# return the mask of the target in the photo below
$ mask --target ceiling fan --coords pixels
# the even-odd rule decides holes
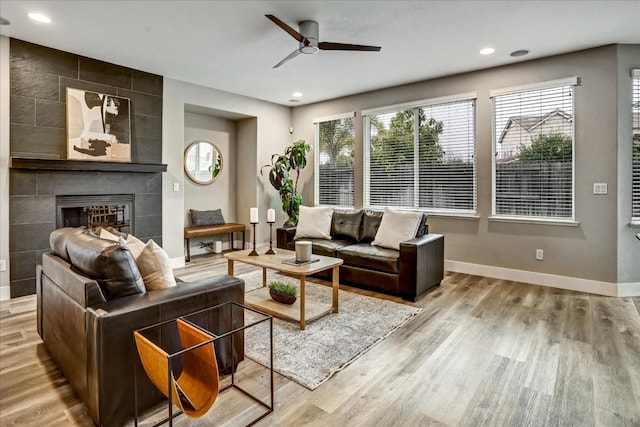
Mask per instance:
[[[315,21],[307,20],[299,22],[299,32],[295,30],[273,15],[264,15],[269,19],[289,34],[299,42],[299,47],[272,68],[277,68],[286,62],[302,53],[305,54],[314,54],[321,50],[336,50],[359,51],[373,51],[378,52],[382,47],[329,42],[319,42],[319,24]]]

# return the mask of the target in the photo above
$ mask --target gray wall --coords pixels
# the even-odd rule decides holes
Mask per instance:
[[[618,188],[618,57],[624,56],[626,66],[640,66],[637,47],[619,49],[614,45],[411,84],[293,108],[294,139],[314,140],[313,118],[353,111],[357,112],[355,141],[363,141],[361,110],[411,101],[476,91],[478,95],[476,111],[478,219],[430,215],[430,231],[445,234],[445,256],[450,265],[466,263],[477,265],[587,279],[600,282],[616,283],[620,280],[640,282],[639,263],[628,257],[621,257],[618,265],[618,239],[630,240],[632,233],[629,227],[618,226],[618,197],[630,197],[627,193],[619,195]],[[501,222],[488,219],[491,215],[492,177],[491,149],[492,139],[492,103],[489,97],[489,90],[562,78],[580,76],[583,84],[575,89],[575,126],[576,142],[575,203],[577,226]],[[363,147],[356,143],[355,160],[355,205],[361,208],[363,201]],[[313,161],[303,172],[303,200],[313,200]],[[609,183],[609,195],[592,195],[593,182]],[[544,261],[535,261],[536,248],[544,249]],[[620,170],[621,179],[630,179],[628,169]],[[632,152],[621,145],[620,157]],[[630,127],[630,117],[620,127]],[[631,84],[628,74],[623,86]]]
[[[268,227],[266,223],[266,209],[272,207],[277,208],[277,223],[281,225],[286,218],[279,205],[278,193],[272,188],[265,177],[260,176],[259,171],[260,166],[269,162],[272,153],[281,153],[292,141],[288,130],[291,125],[291,115],[290,108],[256,99],[172,79],[164,78],[163,105],[163,159],[168,168],[167,173],[163,174],[163,214],[165,218],[183,218],[187,209],[184,192],[173,192],[173,184],[177,182],[182,189],[185,185],[185,175],[183,171],[183,142],[185,138],[185,111],[217,111],[219,117],[232,117],[236,123],[237,161],[229,171],[236,174],[236,189],[230,196],[229,205],[236,205],[236,222],[249,225],[249,208],[258,206],[261,213],[261,223],[257,226],[258,243],[268,242]],[[184,264],[183,221],[163,221],[163,247],[168,253],[176,267]],[[248,240],[251,233],[246,234]]]
[[[12,39],[10,45],[10,155],[18,157],[66,159],[66,127],[65,88],[70,87],[117,95],[131,99],[132,162],[161,164],[162,154],[162,103],[163,77]],[[135,234],[144,240],[152,238],[162,245],[162,179],[160,173],[28,170],[10,169],[9,236],[11,298],[34,293],[36,264],[40,262],[42,253],[49,250],[49,233],[55,229],[55,195],[111,194],[135,194]]]
[[[237,185],[235,167],[237,162],[236,151],[237,147],[236,122],[226,118],[190,112],[185,112],[185,133],[184,148],[188,147],[193,141],[208,141],[214,143],[222,156],[222,168],[221,172],[213,183],[206,185],[200,185],[195,183],[187,177],[184,182],[184,202],[185,206],[184,221],[185,226],[190,225],[190,209],[203,210],[221,209],[226,222],[236,222],[236,191]],[[223,250],[229,248],[228,236],[207,237],[191,240],[191,256],[203,253],[210,252],[210,250],[200,248],[200,242],[223,241]]]

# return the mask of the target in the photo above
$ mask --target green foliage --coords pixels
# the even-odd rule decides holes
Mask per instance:
[[[280,295],[297,297],[297,289],[295,286],[278,281],[272,281],[269,285],[269,289]]]
[[[217,176],[220,172],[222,166],[221,163],[221,156],[217,155],[219,156],[216,156],[216,163],[208,167],[208,169],[211,173],[213,178],[217,177]]]
[[[384,166],[387,172],[391,172],[401,165],[412,165],[414,161],[414,148],[415,114],[416,109],[400,111],[392,118],[388,130],[383,125],[376,117],[371,117],[372,125],[376,128],[377,134],[371,137],[371,160],[373,165]],[[420,165],[443,163],[444,151],[439,143],[439,136],[444,129],[444,123],[431,118],[427,119],[423,109],[418,109],[418,139],[419,159]]]
[[[264,165],[261,169],[262,175],[264,168],[268,168],[269,183],[279,192],[283,207],[289,218],[284,225],[287,226],[293,226],[298,223],[299,207],[302,203],[302,196],[298,193],[297,189],[300,172],[307,165],[307,161],[306,157],[311,148],[303,139],[295,142],[290,146],[285,149],[284,155],[274,154],[271,159],[271,164]],[[291,179],[291,171],[296,171],[295,182]]]
[[[521,144],[518,162],[523,163],[546,162],[557,162],[570,160],[572,155],[572,140],[570,136],[562,133],[554,133],[550,134],[545,134],[534,137],[529,148]]]
[[[353,127],[353,118],[329,121],[320,123],[319,128],[319,148],[322,153],[326,153],[329,157],[329,165],[336,167],[348,167],[353,166],[353,156],[354,136],[352,131]]]

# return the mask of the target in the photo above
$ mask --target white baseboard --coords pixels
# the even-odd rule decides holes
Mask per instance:
[[[457,272],[514,281],[570,290],[617,297],[640,296],[640,283],[616,283],[604,282],[572,277],[527,271],[455,261],[451,260],[445,260],[445,269],[448,271]]]
[[[635,283],[618,283],[618,296],[623,297],[640,296],[640,281]]]
[[[262,248],[269,247],[269,243],[268,242],[265,242],[261,243],[256,243],[256,249],[258,248]],[[246,249],[253,249],[253,243],[251,242],[246,242],[245,250]],[[273,245],[275,249],[275,241]]]
[[[0,301],[10,300],[10,287],[8,286],[4,286],[0,287]]]

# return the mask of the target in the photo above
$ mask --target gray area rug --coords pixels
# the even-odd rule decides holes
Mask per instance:
[[[274,318],[273,323],[274,370],[313,391],[337,372],[343,369],[377,343],[381,341],[418,314],[423,309],[341,290],[339,290],[339,313],[328,314],[307,324],[304,331],[300,330],[298,324]],[[245,354],[250,358],[268,367],[268,329],[267,324],[247,329],[245,339]],[[311,284],[307,281],[307,299],[312,295],[331,301],[332,289],[328,286]],[[240,276],[246,281],[246,291],[262,287],[262,272],[258,271]],[[298,286],[297,279],[269,271],[269,280],[280,280]],[[246,320],[251,320],[249,314]]]

